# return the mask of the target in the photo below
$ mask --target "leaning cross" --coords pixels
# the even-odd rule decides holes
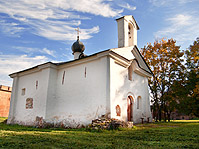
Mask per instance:
[[[79,33],[81,32],[79,28],[79,27],[76,29],[74,30],[77,31],[77,39],[79,39]]]

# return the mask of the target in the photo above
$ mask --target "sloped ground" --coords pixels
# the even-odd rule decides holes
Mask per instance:
[[[26,127],[17,125],[6,125],[5,123],[0,123],[0,148],[199,148],[199,121],[185,121],[181,122],[159,123],[151,123],[147,124],[137,125],[130,129],[125,128],[120,128],[117,130],[92,130],[84,128],[85,129],[42,129],[30,127]],[[0,118],[0,122],[6,119],[4,118]]]

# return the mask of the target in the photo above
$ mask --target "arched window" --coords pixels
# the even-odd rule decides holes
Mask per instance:
[[[141,109],[141,105],[140,107],[141,101],[141,96],[138,96],[137,99],[137,109]]]
[[[117,105],[116,108],[116,114],[117,116],[121,116],[121,109],[119,105]]]

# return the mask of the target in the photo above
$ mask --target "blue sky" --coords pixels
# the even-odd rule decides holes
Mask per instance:
[[[88,55],[104,50],[112,48],[117,48],[117,24],[115,19],[125,15],[133,15],[140,28],[138,32],[138,49],[142,48],[150,42],[153,43],[154,41],[163,37],[169,38],[173,38],[177,41],[177,45],[180,45],[182,50],[188,48],[199,35],[199,0],[54,0],[1,0],[0,3],[0,85],[12,85],[12,79],[9,78],[8,74],[32,67],[39,64],[49,61],[58,62],[72,60],[73,56],[71,50],[71,46],[76,40],[76,33],[75,28],[80,27],[80,39],[86,47],[85,54]]]

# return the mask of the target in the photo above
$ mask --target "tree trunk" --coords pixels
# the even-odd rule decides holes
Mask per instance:
[[[163,107],[164,111],[164,119],[165,123],[167,119],[167,112],[169,111],[167,111],[165,103],[164,103]]]
[[[165,123],[167,119],[166,116],[166,112],[164,110],[164,119]]]
[[[158,111],[158,116],[160,123],[162,119],[161,114],[162,114],[161,111],[161,106]]]
[[[158,111],[156,107],[155,108],[154,115],[155,115],[154,119],[155,117],[155,122],[158,122]]]
[[[170,112],[167,113],[168,118],[168,122],[170,122]]]

